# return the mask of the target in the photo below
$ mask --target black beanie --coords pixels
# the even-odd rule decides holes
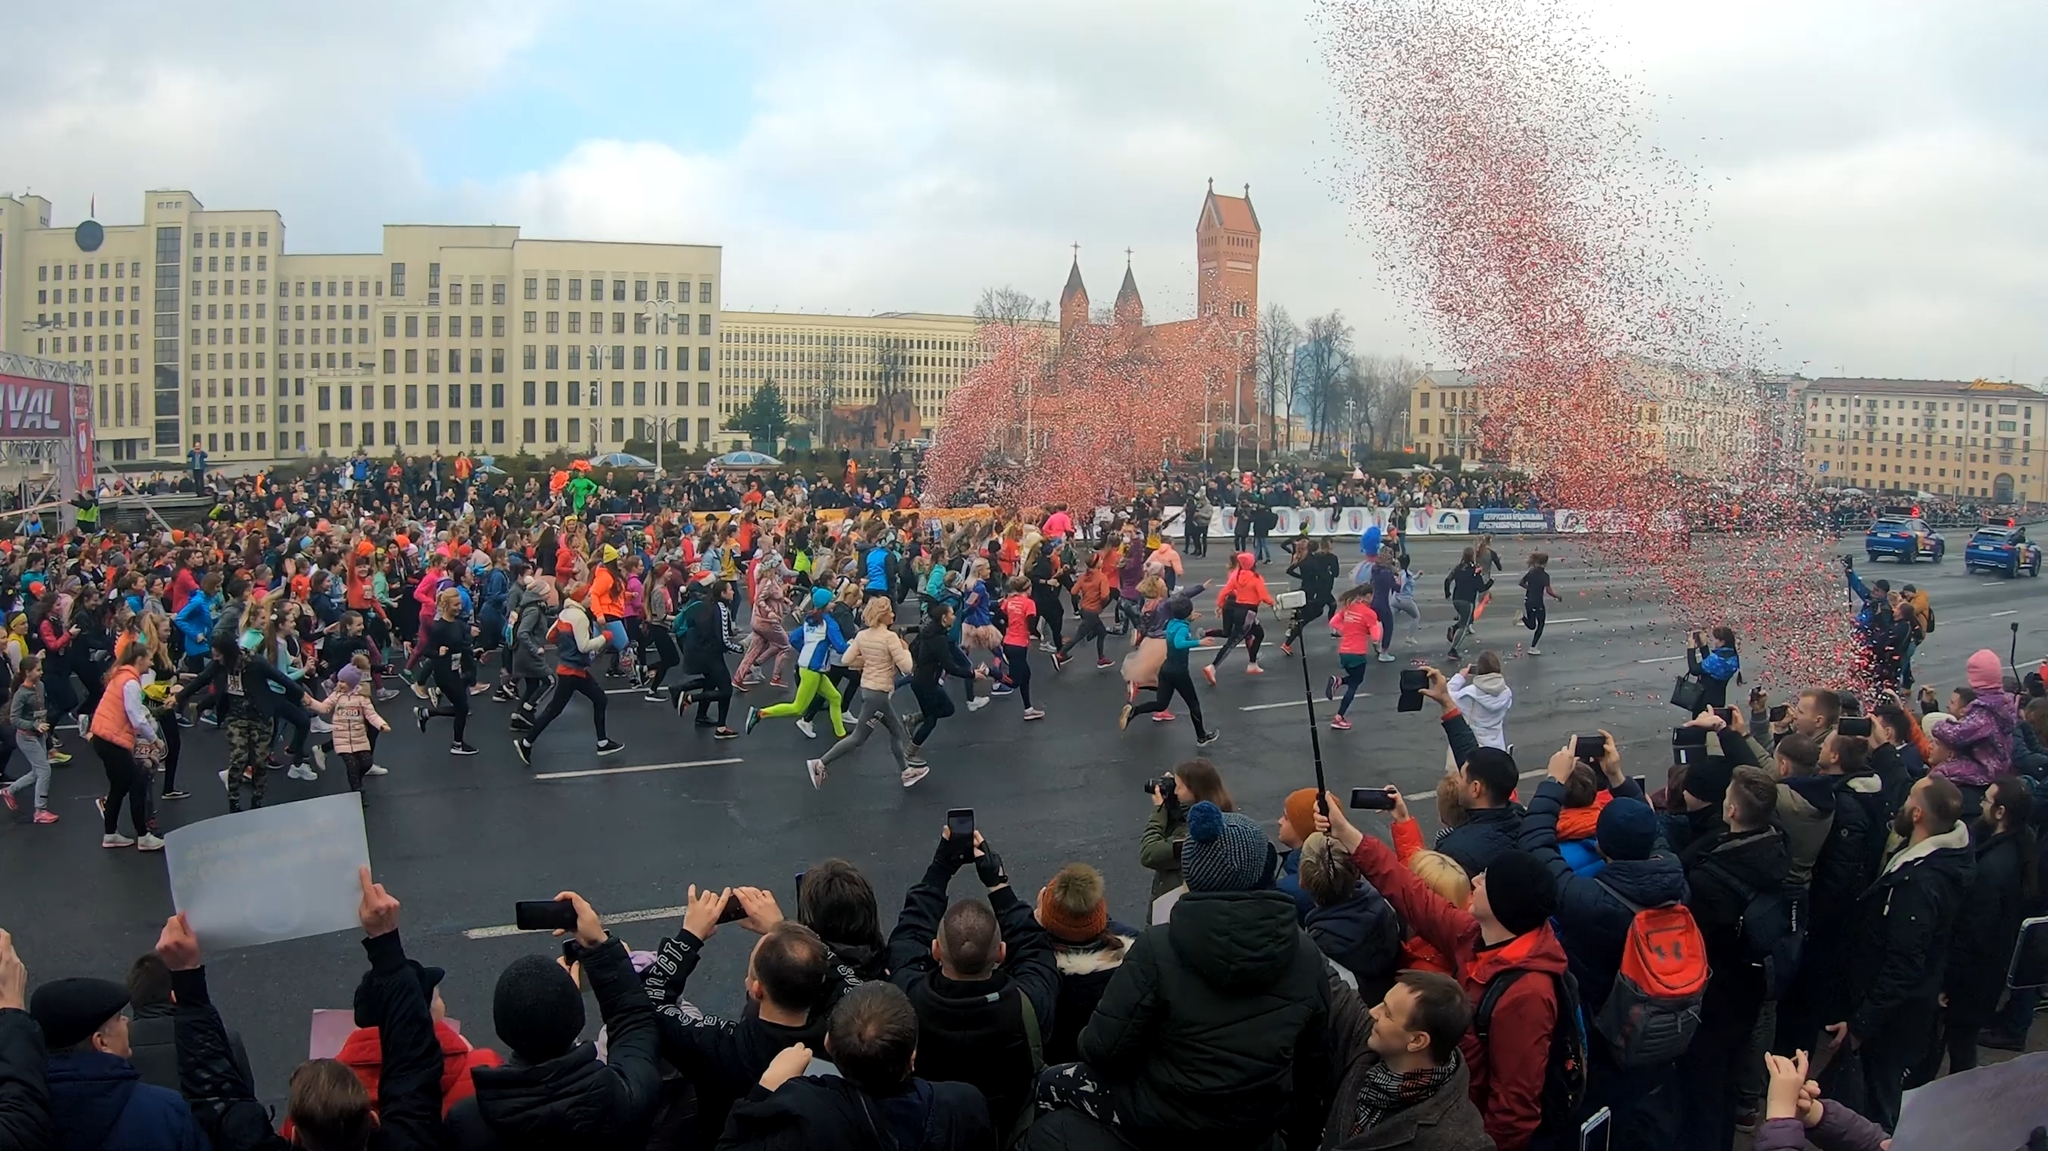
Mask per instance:
[[[567,972],[551,958],[529,954],[514,960],[501,973],[494,992],[493,1017],[497,1035],[514,1053],[530,1064],[562,1056],[574,1045],[586,1020],[581,994]]]
[[[1688,767],[1682,791],[1715,808],[1721,805],[1732,780],[1734,762],[1723,756],[1708,756]]]
[[[1545,864],[1529,852],[1510,850],[1497,855],[1484,871],[1485,891],[1493,916],[1504,928],[1517,935],[1532,931],[1541,926],[1554,912],[1556,904],[1556,881]]]

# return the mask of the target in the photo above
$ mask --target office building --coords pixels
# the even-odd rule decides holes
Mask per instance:
[[[2048,394],[2010,382],[1823,378],[1806,383],[1798,394],[1803,413],[1803,472],[1811,482],[1828,486],[1986,498],[1999,502],[2041,502],[2048,496]]]

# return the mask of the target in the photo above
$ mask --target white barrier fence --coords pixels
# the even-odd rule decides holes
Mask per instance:
[[[1617,511],[1486,509],[1416,509],[1409,512],[1400,530],[1410,536],[1435,536],[1616,533],[1628,530],[1627,517]],[[1313,508],[1285,507],[1272,509],[1277,521],[1269,534],[1274,537],[1292,537],[1305,530],[1310,536],[1359,536],[1375,525],[1385,531],[1393,509],[1374,507]],[[1221,507],[1212,509],[1206,531],[1208,538],[1234,538],[1236,509]],[[1162,515],[1166,535],[1178,538],[1184,531],[1181,506],[1167,506]],[[1675,520],[1676,512],[1659,512],[1651,517],[1651,527],[1663,528]],[[1111,514],[1107,508],[1097,510],[1097,521],[1107,520]]]

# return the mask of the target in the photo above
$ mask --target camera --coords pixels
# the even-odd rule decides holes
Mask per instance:
[[[1607,737],[1599,734],[1575,736],[1573,755],[1576,761],[1598,765],[1604,758],[1607,745]]]
[[[1174,802],[1176,795],[1176,777],[1170,771],[1145,782],[1142,790],[1147,796],[1160,795],[1168,802]]]

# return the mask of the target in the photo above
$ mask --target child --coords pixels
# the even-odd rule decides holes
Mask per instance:
[[[341,668],[336,677],[337,689],[332,699],[333,747],[344,762],[349,790],[361,793],[362,780],[371,770],[373,746],[369,731],[373,728],[379,732],[390,731],[389,725],[376,710],[371,696],[363,687],[365,671],[352,663]]]
[[[33,655],[22,655],[18,669],[16,687],[8,705],[8,720],[14,732],[17,746],[28,767],[27,771],[0,792],[0,796],[10,811],[18,811],[18,793],[33,786],[34,824],[54,824],[59,817],[47,809],[50,773],[50,762],[47,749],[50,727],[42,680],[41,660]]]

